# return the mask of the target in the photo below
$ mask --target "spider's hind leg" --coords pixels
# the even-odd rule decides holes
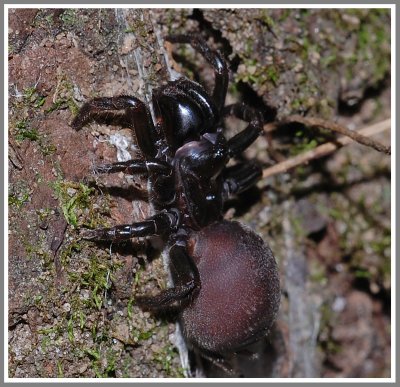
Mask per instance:
[[[194,352],[196,359],[196,363],[198,363],[202,371],[206,373],[207,377],[224,377],[237,378],[243,376],[233,367],[232,360],[228,357],[232,357],[235,355],[233,354],[227,357],[214,353],[203,350],[195,349]]]
[[[186,246],[179,242],[177,242],[169,249],[170,266],[172,277],[174,282],[174,286],[164,290],[154,296],[140,296],[136,298],[138,305],[145,309],[151,310],[156,312],[176,308],[180,308],[186,305],[196,296],[197,292],[200,288],[200,278],[198,270],[193,260],[189,254]]]

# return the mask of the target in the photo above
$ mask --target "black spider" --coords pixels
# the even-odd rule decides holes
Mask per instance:
[[[129,174],[146,174],[151,184],[151,199],[157,213],[147,220],[105,229],[89,230],[84,234],[87,239],[116,241],[161,234],[167,241],[174,287],[165,290],[153,297],[136,297],[138,304],[144,308],[154,310],[177,308],[184,335],[189,344],[205,353],[221,355],[235,351],[261,338],[270,329],[279,308],[280,290],[277,266],[271,251],[261,238],[247,227],[237,222],[222,220],[223,203],[226,199],[253,186],[261,176],[261,168],[253,162],[243,162],[227,168],[228,159],[238,157],[261,134],[263,117],[259,111],[240,103],[224,107],[229,78],[226,61],[218,52],[212,51],[199,37],[179,35],[166,38],[173,43],[188,43],[201,54],[213,68],[215,73],[215,86],[210,96],[200,84],[184,78],[169,83],[153,91],[152,97],[156,122],[153,123],[148,107],[135,97],[125,96],[97,98],[85,103],[71,125],[78,130],[91,121],[120,125],[133,130],[143,158],[96,167],[98,172],[106,173],[123,172]],[[222,119],[229,114],[249,123],[246,128],[228,140],[224,137]]]

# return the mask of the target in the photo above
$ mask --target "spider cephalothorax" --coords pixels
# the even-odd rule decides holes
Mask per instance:
[[[273,324],[279,305],[280,290],[277,266],[271,250],[253,231],[237,222],[223,220],[223,204],[226,199],[253,186],[261,176],[261,168],[255,162],[243,162],[227,168],[228,161],[238,156],[260,135],[262,128],[262,115],[257,110],[240,103],[224,107],[228,84],[228,69],[224,58],[217,52],[211,50],[199,37],[178,35],[167,37],[168,41],[175,43],[188,43],[203,56],[214,69],[216,81],[211,95],[199,84],[184,78],[168,83],[153,92],[153,105],[156,123],[152,120],[148,107],[135,97],[125,96],[97,98],[85,103],[73,121],[72,127],[78,130],[93,120],[127,127],[133,130],[143,158],[99,166],[96,171],[104,173],[123,172],[129,174],[145,174],[151,182],[151,196],[156,214],[147,220],[105,229],[85,231],[87,239],[119,241],[131,238],[161,235],[165,237],[170,258],[170,267],[174,285],[152,297],[137,297],[137,302],[144,308],[156,310],[174,307],[178,312],[185,337],[189,344],[208,353],[219,354],[235,351],[263,336]],[[229,114],[249,123],[245,129],[229,139],[225,139],[222,119]]]

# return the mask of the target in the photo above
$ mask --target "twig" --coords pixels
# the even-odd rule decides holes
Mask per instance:
[[[305,117],[298,115],[292,115],[285,118],[284,122],[287,123],[297,122],[312,127],[317,127],[337,132],[345,136],[349,137],[355,141],[363,145],[371,147],[378,151],[391,155],[391,148],[383,145],[376,141],[359,133],[359,132],[347,129],[347,128],[330,121],[312,117]]]
[[[263,174],[263,178],[265,178],[281,173],[285,172],[295,167],[308,162],[308,161],[322,157],[333,152],[340,147],[350,143],[354,140],[349,137],[343,136],[338,138],[336,142],[329,142],[321,145],[313,149],[279,163],[271,167],[264,169]],[[369,139],[368,137],[390,129],[391,125],[391,119],[387,119],[376,124],[363,128],[357,134]]]

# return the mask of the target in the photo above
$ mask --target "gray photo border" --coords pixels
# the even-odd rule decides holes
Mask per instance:
[[[1,345],[4,355],[4,362],[2,362],[0,367],[1,375],[0,384],[5,384],[5,373],[4,365],[8,358],[7,350],[4,346],[7,335],[6,326],[7,317],[5,314],[6,301],[3,295],[1,302],[1,306],[2,316],[1,323],[3,335],[1,335]],[[58,1],[43,1],[39,4],[31,0],[24,1],[4,2],[1,11],[1,20],[3,20],[6,12],[5,5],[34,5],[38,7],[46,5],[65,6],[78,5],[76,1],[67,0],[62,2]],[[397,27],[400,24],[399,15],[397,11],[395,1],[376,4],[379,2],[368,0],[363,2],[359,1],[345,2],[340,0],[331,3],[331,5],[375,5],[379,6],[388,5],[394,5],[394,19]],[[167,7],[172,3],[164,0],[154,1],[155,0],[141,1],[133,3],[125,0],[121,0],[117,5],[131,5],[136,7],[141,5],[145,7],[150,4],[155,4]],[[173,382],[164,382],[161,380],[155,380],[151,382],[134,382],[130,379],[126,382],[122,381],[119,385],[125,385],[127,386],[132,384],[145,386],[159,384],[166,386],[177,385]],[[2,181],[5,182],[5,177],[7,162],[6,158],[7,154],[6,148],[7,136],[4,126],[3,144],[2,144],[4,167],[2,170]],[[305,1],[294,0],[278,2],[281,5],[305,5],[324,4],[313,0]],[[113,7],[108,0],[88,0],[83,3],[86,5],[106,5]],[[211,4],[209,2],[187,2],[176,0],[172,4],[186,6]],[[400,111],[398,93],[400,86],[400,77],[397,77],[395,86],[396,106],[396,111]],[[395,358],[392,360],[395,368],[392,378],[396,378],[398,371],[395,359],[399,357],[399,348],[396,339],[395,348]],[[44,383],[47,385],[58,385],[70,382],[65,378],[65,382],[51,381],[29,382],[35,386]],[[200,385],[207,384],[219,384],[231,383],[230,381],[220,382],[213,382],[194,380],[186,380],[186,382],[195,382]],[[239,5],[244,3],[237,0],[226,1],[222,0],[215,5]],[[5,106],[7,96],[3,93],[3,99],[1,105],[1,110],[4,123],[6,115]],[[276,4],[276,1],[267,1],[253,0],[250,5],[255,5]],[[1,198],[5,209],[7,204],[6,199],[6,186],[1,193]],[[382,384],[384,380],[376,379],[376,383],[373,379],[367,384],[377,386]],[[1,238],[1,246],[5,252],[6,234],[4,231]],[[355,382],[345,382],[334,382],[328,384],[335,385],[353,385]],[[2,62],[2,72],[5,83],[5,70],[7,63],[5,58]],[[73,385],[83,386],[91,384],[91,382],[72,382]],[[396,43],[396,62],[399,63],[398,44],[398,40]],[[395,214],[395,224],[398,224],[399,218],[399,213],[397,208]],[[1,267],[2,278],[5,278],[5,263]],[[4,27],[2,30],[2,53],[4,50]],[[397,263],[395,278],[399,278],[399,266]],[[397,192],[398,186],[398,179],[395,179],[395,192]],[[107,385],[116,382],[111,380],[100,384]],[[395,145],[398,149],[400,139],[397,136]],[[392,160],[392,166],[398,167],[397,160]],[[399,311],[399,298],[396,301],[396,311]],[[278,383],[281,385],[292,385],[294,382]],[[2,215],[3,224],[5,224],[5,214],[3,210]],[[393,117],[392,134],[396,127]],[[23,382],[15,382],[9,381],[8,384],[25,383]],[[311,382],[295,382],[295,384],[305,384]],[[392,322],[396,321],[397,316],[393,316]],[[269,383],[263,379],[260,383]],[[396,167],[396,177],[399,175]],[[361,382],[355,381],[357,383],[365,383],[365,380]],[[4,255],[4,262],[8,258]],[[272,383],[277,381],[271,380]]]

